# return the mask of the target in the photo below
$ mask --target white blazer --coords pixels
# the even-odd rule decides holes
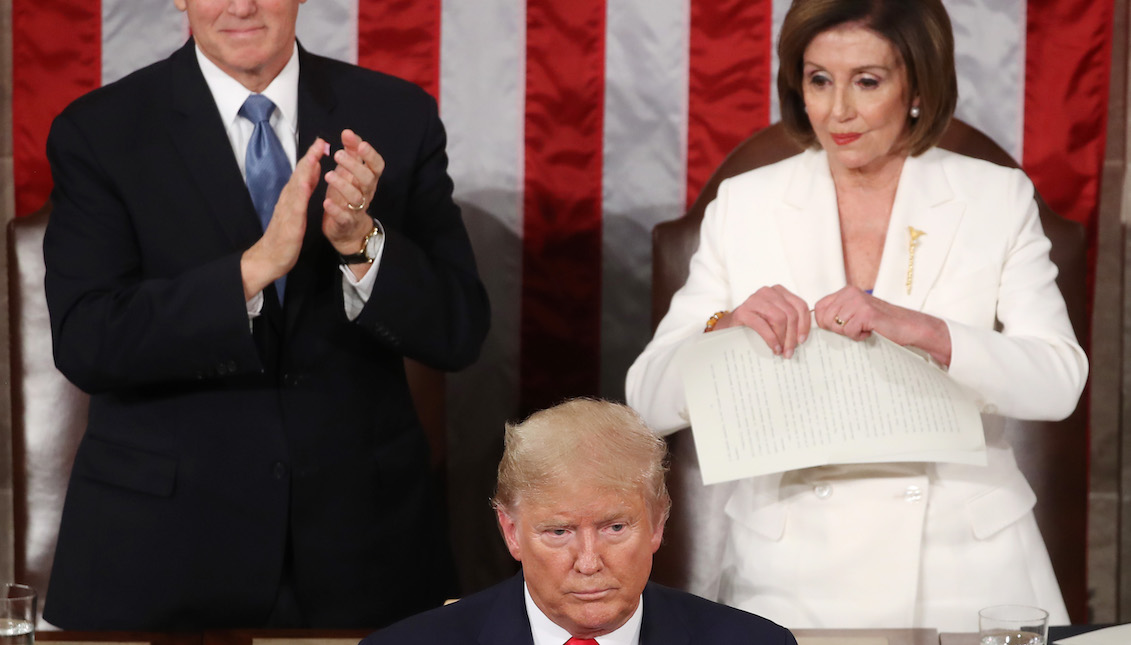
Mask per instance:
[[[1048,253],[1051,245],[1041,228],[1032,186],[1025,173],[935,148],[904,162],[874,290],[877,298],[944,319],[953,343],[949,376],[974,391],[984,414],[989,467],[937,463],[926,468],[932,482],[948,481],[945,493],[962,502],[974,538],[985,539],[1026,517],[1035,533],[1030,511],[1036,500],[1002,437],[1002,416],[1030,419],[1061,419],[1073,412],[1087,377],[1087,360],[1074,335]],[[720,185],[716,200],[707,208],[687,283],[677,292],[654,337],[629,370],[626,385],[627,400],[659,434],[668,434],[689,425],[677,354],[700,334],[709,315],[719,310],[733,310],[760,287],[781,284],[811,305],[847,284],[835,190],[825,152],[810,150],[786,160],[728,179]],[[779,488],[781,474],[750,479],[705,493],[698,513],[704,536],[693,557],[693,591],[718,598],[719,565],[728,566],[722,554],[729,524],[742,524],[770,539],[780,539],[788,513]],[[908,293],[909,226],[924,232],[915,249],[911,289]],[[1038,533],[1035,537],[1057,602],[1063,607]],[[959,549],[952,561],[961,566],[963,556]]]

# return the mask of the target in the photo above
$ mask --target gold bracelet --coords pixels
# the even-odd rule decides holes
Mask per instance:
[[[711,332],[715,327],[721,318],[730,313],[730,310],[720,310],[710,316],[707,321],[704,329],[704,333]]]

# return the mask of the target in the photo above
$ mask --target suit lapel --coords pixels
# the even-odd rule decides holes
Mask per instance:
[[[497,597],[484,622],[482,630],[478,636],[478,642],[484,645],[496,645],[502,643],[517,645],[534,645],[529,619],[526,613],[522,574],[518,573],[505,583],[505,587]]]
[[[641,627],[640,645],[688,645],[691,641],[691,632],[683,608],[669,601],[653,582],[648,582],[642,595],[644,608]]]
[[[782,211],[773,217],[779,231],[782,246],[785,250],[791,274],[795,281],[796,293],[812,306],[816,300],[844,286],[846,281],[835,188],[824,152],[806,151],[801,161],[796,167],[787,187]]]
[[[298,149],[300,154],[312,144],[316,137],[321,137],[336,147],[340,147],[340,132],[333,132],[331,117],[336,108],[337,98],[329,74],[318,57],[312,55],[299,45],[300,72],[298,93],[299,125]]]
[[[897,191],[874,292],[881,299],[912,310],[920,310],[944,265],[965,209],[965,203],[955,200],[937,151],[932,150],[919,157],[908,158],[904,166]],[[911,247],[911,228],[919,234],[912,253]],[[910,272],[910,292],[907,284]]]
[[[191,178],[209,206],[209,212],[201,216],[212,216],[236,248],[247,248],[261,236],[261,229],[251,200],[211,93],[197,64],[194,43],[191,39],[172,58],[173,70],[168,79],[169,115],[167,130],[176,152],[181,158]]]
[[[331,143],[332,149],[340,148],[340,131],[335,135],[332,131],[332,114],[336,105],[336,97],[326,73],[321,69],[320,60],[308,53],[299,45],[300,69],[298,91],[298,134],[297,155],[301,157],[318,136]],[[326,184],[321,178],[308,204],[307,225],[300,260],[287,276],[288,284],[285,311],[286,329],[292,329],[308,294],[314,293],[313,284],[318,278],[323,262],[309,260],[325,252],[328,245],[323,238],[321,230],[322,203],[325,197]],[[331,157],[323,157],[321,171],[323,175],[334,167]]]

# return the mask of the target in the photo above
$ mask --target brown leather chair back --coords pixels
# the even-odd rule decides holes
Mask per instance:
[[[55,367],[44,283],[43,238],[51,207],[49,203],[33,214],[13,220],[8,226],[8,260],[12,412],[15,578],[38,590],[40,614],[46,597],[63,503],[74,457],[87,420],[89,397],[69,382]],[[433,468],[442,483],[445,464],[446,427],[445,374],[407,359],[405,363],[414,403],[432,449]]]
[[[44,267],[42,243],[50,206],[45,206],[34,214],[12,221],[8,229],[8,267],[10,332],[14,531],[14,570],[16,580],[33,586],[39,593],[38,608],[41,614],[47,589],[63,502],[74,457],[87,420],[88,397],[63,377],[54,364],[49,320],[44,291]]]
[[[1006,431],[1021,468],[1037,495],[1036,519],[1045,540],[1073,623],[1087,622],[1086,555],[1088,437],[1084,406],[1082,402],[1068,419],[1060,422],[1008,421]],[[698,246],[699,227],[707,205],[714,199],[721,180],[798,154],[803,150],[778,123],[757,132],[734,149],[714,173],[688,212],[681,218],[656,225],[653,230],[652,320],[654,329],[667,311],[673,294],[687,280],[690,258]],[[669,438],[672,462],[669,482],[674,506],[665,534],[665,546],[657,554],[653,578],[674,586],[684,586],[687,580],[686,555],[691,547],[686,519],[681,520],[680,505],[693,503],[692,490],[701,486],[693,443],[688,432],[678,432]],[[1087,343],[1086,242],[1083,227],[1053,212],[1037,195],[1043,229],[1052,242],[1051,258],[1059,270],[1057,283],[1065,299],[1073,326],[1082,344]],[[982,132],[954,118],[939,144],[941,148],[1011,167],[1019,167],[1009,154]]]

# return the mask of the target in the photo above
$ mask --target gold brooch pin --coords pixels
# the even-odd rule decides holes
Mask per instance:
[[[913,227],[909,226],[909,257],[906,281],[906,286],[907,294],[910,295],[912,288],[914,269],[914,264],[915,254],[919,238],[925,235],[925,231],[919,230]]]

